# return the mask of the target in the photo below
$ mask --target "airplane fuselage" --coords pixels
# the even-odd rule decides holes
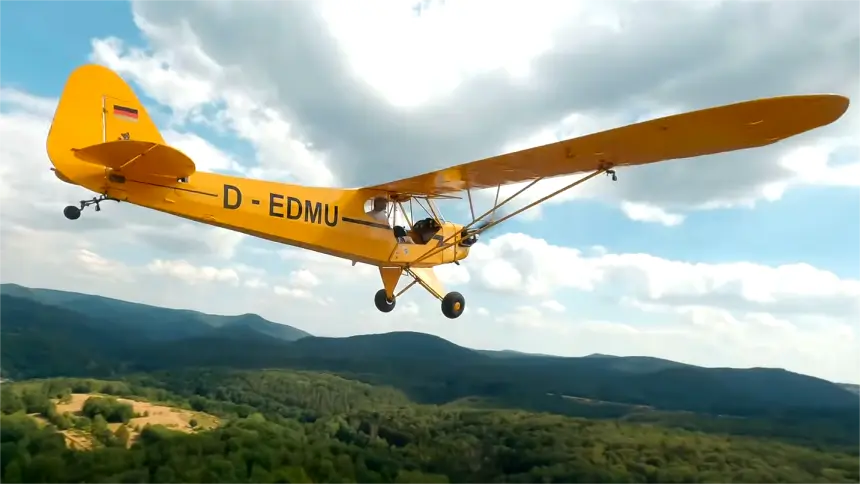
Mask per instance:
[[[398,243],[390,226],[376,220],[365,212],[366,202],[381,193],[367,190],[311,187],[209,173],[199,172],[182,181],[153,177],[135,179],[119,176],[109,168],[76,160],[57,164],[65,169],[54,171],[61,180],[81,186],[108,197],[206,224],[220,227],[279,243],[311,250],[354,261],[380,266],[410,265],[414,267],[427,267],[453,262],[467,257],[469,249],[455,244],[415,264],[411,263],[441,245],[442,241],[461,231],[462,225],[445,222],[432,239],[423,244],[413,235],[414,244]]]

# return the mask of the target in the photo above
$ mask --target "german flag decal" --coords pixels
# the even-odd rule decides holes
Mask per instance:
[[[113,114],[128,120],[138,120],[138,110],[133,108],[126,107],[118,105],[113,105]]]

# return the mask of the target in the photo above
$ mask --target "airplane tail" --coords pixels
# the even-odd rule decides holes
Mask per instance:
[[[119,171],[126,175],[139,174],[185,177],[194,172],[194,163],[178,150],[168,146],[144,107],[129,85],[115,72],[101,65],[88,64],[77,68],[69,77],[60,98],[47,139],[47,153],[61,179],[75,178],[75,172],[93,171],[81,167],[97,165]]]

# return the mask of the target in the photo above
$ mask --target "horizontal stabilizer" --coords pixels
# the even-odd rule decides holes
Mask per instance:
[[[74,149],[75,156],[84,161],[104,166],[119,172],[125,176],[133,178],[164,177],[175,179],[191,176],[197,170],[194,163],[187,155],[176,149],[166,145],[146,141],[124,140],[119,140],[94,145],[79,149]]]

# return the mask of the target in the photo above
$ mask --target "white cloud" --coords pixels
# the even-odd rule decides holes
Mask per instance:
[[[560,313],[565,311],[567,309],[562,304],[555,300],[548,300],[541,303],[541,306],[552,311]]]
[[[565,289],[573,289],[594,293],[608,292],[622,294],[638,300],[674,304],[705,304],[721,307],[749,308],[783,314],[815,314],[856,319],[860,312],[860,281],[840,278],[831,272],[818,269],[807,264],[789,264],[774,267],[747,262],[710,264],[675,261],[644,254],[602,254],[588,257],[576,249],[552,245],[524,234],[504,234],[473,248],[475,259],[470,259],[472,271],[483,276],[477,279],[488,289],[506,293],[521,292],[530,296],[554,294]],[[529,281],[524,286],[517,285],[522,281]]]
[[[552,48],[554,31],[573,16],[580,18],[584,24],[603,28],[600,9],[571,2],[526,2],[451,1],[431,3],[417,16],[413,5],[408,3],[377,1],[359,3],[336,1],[321,2],[322,14],[329,28],[344,50],[351,68],[391,103],[401,107],[413,107],[439,99],[458,87],[465,79],[500,69],[516,79],[530,76],[530,60]],[[482,23],[481,35],[475,36],[474,25]],[[485,22],[488,11],[492,11],[492,22]]]
[[[208,108],[217,114],[194,118],[232,131],[255,147],[258,165],[249,169],[250,176],[293,179],[314,185],[351,184],[372,174],[375,182],[391,179],[409,165],[409,173],[447,166],[425,156],[445,144],[454,156],[446,165],[554,141],[686,110],[790,92],[840,92],[857,94],[856,50],[843,47],[858,41],[856,6],[792,4],[777,11],[752,4],[726,2],[703,5],[686,2],[661,5],[617,2],[583,5],[547,1],[493,4],[493,23],[474,36],[473,19],[486,15],[485,2],[447,2],[424,5],[419,15],[411,5],[376,0],[358,6],[334,0],[308,5],[277,3],[240,11],[197,5],[134,3],[135,21],[150,43],[151,51],[130,47],[114,38],[95,40],[92,58],[135,80],[151,96],[185,113]],[[834,167],[815,142],[828,135],[840,147],[858,147],[855,137],[837,134],[856,132],[856,115],[800,139],[757,150],[622,170],[618,184],[586,183],[550,201],[554,204],[585,197],[615,202],[630,219],[676,226],[684,221],[683,211],[742,206],[779,199],[788,187],[806,184],[842,184],[860,168],[860,160]],[[574,176],[544,181],[510,206],[512,210],[571,182]],[[255,32],[226,42],[218,26],[229,21],[229,28]],[[790,161],[818,149],[816,169]],[[277,59],[260,52],[259,45],[282,45]],[[729,28],[744,40],[743,47],[719,34]],[[809,31],[813,15],[830,28],[822,32]],[[541,220],[541,206],[524,213],[521,220]],[[519,186],[506,187],[502,194],[512,194]],[[488,204],[489,190],[477,195]],[[403,165],[403,153],[410,153],[410,163]],[[323,26],[320,35],[307,25]],[[337,120],[329,115],[333,109],[341,112]],[[490,95],[508,102],[500,106]],[[604,65],[617,66],[609,75]],[[356,79],[373,87],[368,92]],[[475,131],[495,126],[496,132]],[[313,49],[294,51],[312,43]]]
[[[92,275],[105,280],[115,280],[130,281],[132,278],[124,264],[106,258],[90,250],[83,248],[77,249],[76,258],[84,270]]]
[[[632,220],[644,222],[648,222],[659,223],[669,227],[681,224],[684,220],[684,216],[677,214],[670,213],[658,207],[643,203],[635,203],[624,201],[621,204],[621,210]]]
[[[300,269],[291,273],[289,277],[293,284],[300,287],[310,288],[320,285],[320,280],[312,272],[306,269]]]
[[[217,80],[222,73],[221,67],[205,57],[196,47],[196,41],[186,25],[181,25],[177,31],[171,31],[172,35],[178,33],[181,37],[175,51],[164,51],[151,55],[140,49],[130,49],[126,51],[123,40],[117,38],[95,39],[92,44],[91,60],[109,66],[115,70],[133,77],[138,84],[156,101],[171,108],[180,117],[185,117],[205,104],[213,102],[218,99],[217,86],[212,80]],[[177,65],[193,69],[200,77],[183,75],[167,66]],[[149,35],[157,35],[157,31],[153,26],[146,24],[140,25],[143,20],[138,17],[136,20],[140,26],[150,26]],[[194,59],[193,63],[186,63],[189,57]]]
[[[153,273],[167,275],[180,279],[190,284],[195,284],[203,282],[226,282],[234,285],[239,283],[240,278],[236,271],[229,268],[217,268],[209,266],[195,266],[183,260],[173,261],[157,259],[148,264],[147,269]]]
[[[482,282],[490,289],[512,292],[519,290],[524,282],[521,273],[516,269],[512,263],[505,259],[493,259],[487,261],[484,266],[482,273]]]
[[[441,283],[454,286],[468,283],[472,279],[468,270],[464,265],[447,264],[435,267],[434,270]]]
[[[162,36],[179,34],[184,45],[178,49],[160,50],[151,55],[138,48],[127,48],[123,41],[115,38],[94,39],[91,61],[106,65],[140,86],[145,94],[173,109],[176,123],[192,120],[217,127],[222,131],[226,128],[255,147],[257,164],[243,170],[232,160],[218,153],[207,160],[215,170],[243,171],[253,178],[290,179],[313,185],[331,185],[334,181],[333,175],[323,162],[319,153],[314,153],[306,143],[292,137],[292,127],[278,112],[266,106],[264,94],[234,88],[229,83],[230,72],[215,63],[201,50],[193,34],[185,23],[177,32],[164,30],[136,15],[135,22],[157,44],[167,40]],[[200,155],[213,154],[215,148],[191,134],[171,133],[172,138]],[[203,109],[218,103],[224,108],[211,117],[203,113]]]
[[[220,150],[204,139],[192,133],[168,130],[163,133],[164,138],[167,143],[183,152],[191,158],[195,163],[197,171],[208,172],[237,172],[241,175],[247,170],[229,155]]]
[[[420,309],[418,305],[413,301],[407,301],[402,308],[398,308],[400,313],[406,316],[411,316],[413,317],[419,315]]]
[[[273,291],[274,289],[275,294],[292,298],[301,299],[312,299],[312,294],[308,290],[299,288],[292,288],[280,286],[274,286]]]
[[[303,249],[291,247],[285,247],[276,251],[281,260],[297,263],[303,267],[308,266],[312,267],[314,273],[327,279],[345,281],[343,280],[364,281],[373,278],[378,281],[379,273],[376,267],[361,263],[354,266],[347,260]]]
[[[11,105],[33,115],[43,117],[52,117],[56,106],[57,99],[48,99],[35,96],[17,89],[9,88],[0,88],[0,104],[8,106]]]
[[[268,283],[258,278],[252,278],[246,280],[243,282],[244,286],[251,288],[251,289],[264,288],[268,287]]]
[[[857,5],[849,3],[796,2],[775,9],[762,2],[593,3],[439,2],[416,17],[410,5],[374,0],[359,7],[346,2],[209,3],[134,2],[134,19],[148,45],[141,47],[116,38],[94,39],[90,58],[117,70],[173,117],[163,131],[168,140],[191,155],[199,168],[306,184],[354,186],[386,180],[671,113],[757,97],[800,92],[857,93]],[[707,365],[778,366],[836,379],[857,381],[858,281],[802,263],[772,266],[750,262],[696,263],[645,254],[613,253],[610,241],[580,249],[558,246],[519,233],[484,238],[464,264],[438,267],[440,281],[467,296],[467,310],[455,324],[441,315],[438,301],[419,288],[404,294],[393,314],[378,313],[371,300],[381,284],[376,268],[184,221],[126,204],[110,205],[73,223],[61,218],[62,206],[92,195],[54,178],[43,145],[56,101],[2,88],[0,183],[2,280],[96,293],[154,304],[233,314],[252,312],[325,336],[408,329],[435,333],[464,345],[563,354],[647,354]],[[621,170],[615,184],[601,177],[569,192],[557,202],[589,198],[616,205],[629,219],[682,229],[688,212],[775,201],[797,186],[857,187],[857,116],[851,110],[835,125],[774,147],[735,154]],[[504,213],[572,181],[564,178],[546,181]],[[555,224],[536,208],[521,219]],[[494,20],[475,30],[475,19],[484,19],[491,6]],[[487,189],[478,202],[487,206],[496,192]],[[254,151],[250,159],[236,155],[249,147]]]

